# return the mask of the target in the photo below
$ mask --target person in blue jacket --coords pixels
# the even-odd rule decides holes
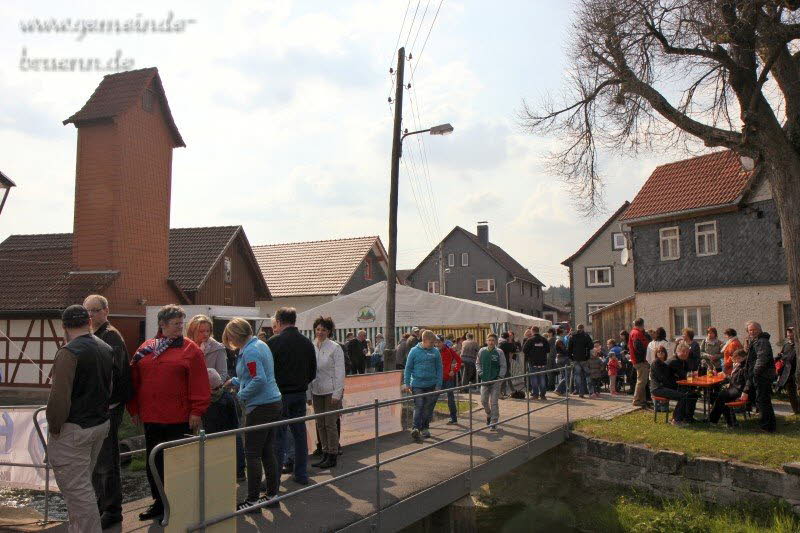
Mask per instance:
[[[443,373],[441,356],[439,350],[435,348],[436,335],[430,330],[422,331],[421,342],[412,348],[407,357],[404,372],[404,391],[409,392],[415,395],[433,391],[441,386]],[[414,399],[413,427],[410,436],[419,443],[423,437],[430,437],[429,427],[436,401],[436,394]]]
[[[237,395],[244,406],[246,426],[254,426],[276,421],[281,418],[282,398],[275,377],[273,356],[267,344],[253,336],[252,328],[246,320],[241,318],[234,318],[227,324],[222,337],[223,343],[232,350],[239,350],[236,366],[236,377],[229,381],[234,386],[239,388]],[[267,502],[278,494],[280,477],[275,447],[276,428],[249,431],[245,435],[245,455],[248,487],[246,499],[237,505],[237,510],[248,508]],[[266,474],[266,497],[259,497],[262,475],[262,464]],[[276,507],[278,502],[267,503],[266,507]],[[251,510],[260,513],[260,508]]]

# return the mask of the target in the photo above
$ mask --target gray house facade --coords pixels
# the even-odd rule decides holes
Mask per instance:
[[[539,317],[543,314],[543,283],[501,248],[489,241],[488,224],[479,224],[477,235],[457,226],[425,258],[419,265],[408,274],[406,284],[418,289],[485,303]],[[439,288],[439,249],[441,245],[445,280],[443,290]]]
[[[606,220],[584,244],[571,256],[561,263],[570,269],[570,285],[573,327],[583,323],[587,331],[593,332],[591,325],[592,320],[591,313],[634,294],[634,267],[629,263],[625,266],[621,261],[621,255],[627,244],[625,233],[627,226],[620,227],[620,218],[630,204],[626,200],[610,218]]]

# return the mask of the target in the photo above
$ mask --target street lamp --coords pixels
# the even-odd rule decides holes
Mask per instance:
[[[11,188],[15,186],[15,183],[9,178],[0,171],[0,191],[2,191],[2,198],[0,201],[0,214],[2,211]]]

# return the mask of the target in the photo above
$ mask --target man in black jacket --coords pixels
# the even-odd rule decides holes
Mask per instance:
[[[295,328],[296,312],[295,308],[280,308],[275,315],[275,321],[281,332],[269,339],[268,344],[273,355],[276,381],[282,396],[282,415],[285,420],[306,416],[306,394],[309,383],[316,377],[316,355],[313,343]],[[293,467],[295,481],[303,485],[309,484],[307,472],[307,459],[308,453],[305,421],[289,425],[294,440],[295,459]],[[277,433],[278,462],[284,464],[287,433],[287,426],[280,426]]]
[[[593,340],[584,330],[584,324],[579,324],[576,331],[571,335],[568,348],[570,357],[574,363],[574,379],[577,379],[577,385],[579,396],[584,399],[588,386],[589,369],[588,362],[593,345]]]
[[[93,333],[113,349],[113,383],[111,397],[109,401],[109,415],[110,427],[99,454],[92,476],[92,481],[101,515],[101,527],[105,529],[122,521],[121,467],[120,465],[118,433],[126,403],[130,398],[132,390],[130,368],[130,357],[124,340],[119,331],[110,324],[108,317],[110,311],[108,300],[101,295],[94,294],[87,297],[83,304],[89,313]]]
[[[776,431],[776,420],[771,400],[772,384],[776,377],[774,367],[772,348],[769,341],[770,335],[764,332],[760,324],[752,321],[747,324],[747,329],[750,341],[746,365],[748,381],[742,399],[749,400],[751,394],[755,392],[755,402],[759,410],[760,418],[760,428],[764,431],[772,433]]]
[[[533,335],[526,341],[523,347],[527,369],[530,373],[546,371],[547,366],[547,359],[550,352],[550,345],[546,338],[541,335],[539,327],[533,326],[532,331]],[[547,387],[547,374],[539,374],[530,377],[530,394],[531,398],[545,400]]]
[[[362,330],[359,330],[355,338],[350,338],[347,342],[345,348],[346,353],[349,357],[352,367],[352,374],[365,374],[366,370],[366,359],[368,351],[368,347],[366,339],[366,331]]]

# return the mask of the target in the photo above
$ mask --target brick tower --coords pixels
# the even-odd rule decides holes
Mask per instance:
[[[74,269],[78,272],[113,271],[118,273],[114,282],[103,294],[112,302],[114,313],[144,315],[144,305],[159,305],[176,301],[176,295],[168,282],[169,268],[169,231],[171,184],[172,149],[185,146],[173,119],[157,69],[148,68],[105,76],[85,105],[63,123],[73,123],[78,130],[74,224],[72,249]]]

